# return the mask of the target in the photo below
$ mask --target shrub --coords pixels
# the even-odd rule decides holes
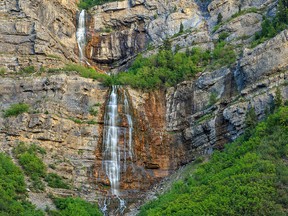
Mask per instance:
[[[26,215],[33,216],[44,216],[43,212],[35,209],[35,207],[31,203],[27,201],[26,196],[26,185],[25,185],[23,172],[14,164],[11,159],[3,153],[0,153],[0,195],[1,193],[0,200],[0,215],[6,216],[11,215],[27,216]]]
[[[5,109],[4,116],[5,117],[18,116],[18,115],[29,111],[29,105],[24,103],[20,103],[18,104],[14,104],[10,106],[11,107],[6,110]]]
[[[6,75],[4,74],[8,71],[4,68],[0,68],[0,76]]]
[[[117,1],[115,0],[80,0],[80,3],[78,5],[79,8],[84,9],[88,9],[94,6],[104,4],[110,2]]]
[[[221,13],[219,13],[217,17],[217,24],[223,23],[222,22],[223,17]]]
[[[54,173],[49,173],[45,178],[45,180],[48,184],[49,187],[55,188],[59,188],[68,189],[70,188],[68,184],[66,184],[60,176]]]
[[[42,160],[36,155],[39,154],[46,154],[46,151],[42,148],[33,144],[29,146],[22,142],[21,142],[13,149],[13,153],[18,160],[26,175],[29,176],[32,182],[32,187],[31,189],[37,192],[45,189],[44,185],[41,179],[41,178],[45,177],[46,173],[46,167]]]
[[[40,158],[34,153],[25,152],[25,153],[19,155],[19,157],[18,157],[20,165],[23,167],[25,174],[32,177],[35,176],[40,177],[44,177],[45,175],[46,168],[44,164]]]
[[[35,67],[33,66],[28,66],[26,67],[25,67],[19,70],[21,71],[18,72],[25,74],[30,74],[34,72],[35,72]]]
[[[98,73],[95,69],[91,68],[88,68],[81,65],[73,64],[69,64],[59,70],[66,71],[71,71],[78,72],[80,76],[81,76],[85,78],[91,78],[95,80],[97,80],[101,82],[105,85],[107,86],[111,86],[113,83],[113,77],[108,76],[110,75]]]
[[[217,93],[213,92],[210,94],[209,101],[208,107],[209,106],[210,106],[214,105],[217,101]]]
[[[79,198],[73,198],[69,197],[71,198],[55,198],[54,200],[55,206],[60,210],[58,211],[61,216],[101,216],[102,214],[99,209],[95,204],[92,204],[83,200]]]

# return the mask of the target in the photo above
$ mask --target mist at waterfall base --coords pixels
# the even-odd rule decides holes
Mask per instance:
[[[103,142],[103,156],[102,165],[105,172],[109,180],[111,188],[111,194],[114,199],[117,199],[119,203],[118,208],[113,212],[116,214],[121,214],[125,211],[126,205],[125,200],[121,198],[120,185],[121,175],[121,171],[125,172],[127,159],[132,160],[133,154],[132,143],[132,139],[133,125],[132,118],[130,112],[129,102],[127,92],[118,86],[112,86],[111,92],[107,102],[104,119]],[[124,96],[123,111],[122,111],[125,117],[128,124],[128,128],[124,128],[119,125],[123,116],[120,116],[118,112],[118,107],[120,102],[117,97],[119,97],[118,92],[122,92],[123,96]],[[109,214],[108,209],[111,199],[105,198],[102,207],[102,211],[105,215]],[[121,135],[125,137],[124,145],[120,146],[119,140]],[[120,157],[122,152],[122,158]]]

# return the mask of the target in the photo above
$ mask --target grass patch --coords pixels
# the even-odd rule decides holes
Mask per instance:
[[[4,111],[4,116],[5,118],[13,116],[17,116],[21,114],[29,111],[29,105],[24,103],[17,103],[19,104],[14,104],[9,107],[11,108],[8,108],[8,109]]]

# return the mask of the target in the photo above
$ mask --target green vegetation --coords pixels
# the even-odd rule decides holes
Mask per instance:
[[[223,17],[221,13],[219,13],[217,17],[217,24],[218,26],[221,22],[222,24]]]
[[[275,93],[275,100],[274,98],[275,107],[278,108],[282,106],[283,105],[283,101],[280,89],[278,86]]]
[[[56,174],[52,173],[46,173],[47,168],[40,157],[39,156],[46,154],[46,150],[34,144],[30,145],[28,145],[22,142],[21,142],[13,149],[13,153],[18,160],[26,175],[30,177],[32,184],[31,189],[37,192],[42,191],[46,188],[42,180],[44,179],[48,184],[49,187],[56,188],[61,188],[68,189],[71,187],[65,183],[61,177]]]
[[[255,129],[249,128],[251,136],[242,136],[231,144],[227,145],[223,152],[214,152],[209,162],[204,163],[182,180],[175,182],[171,190],[154,201],[152,201],[141,208],[140,216],[153,215],[192,215],[256,215],[287,215],[288,197],[288,169],[287,165],[288,147],[288,107],[280,107],[274,114],[270,116],[263,122],[259,123]]]
[[[66,184],[60,176],[54,173],[50,173],[46,175],[45,180],[48,184],[49,187],[55,188],[59,188],[68,189],[70,188],[68,184]]]
[[[15,165],[10,158],[3,153],[0,153],[0,215],[3,216],[45,216],[44,212],[40,210],[36,210],[34,205],[33,205],[26,199],[27,195],[25,182],[24,181],[24,175],[20,168]],[[52,201],[54,201],[56,206],[59,210],[51,211],[48,210],[48,215],[55,216],[98,216],[102,215],[99,210],[97,206],[89,203],[79,198],[56,198]],[[35,145],[27,146],[21,142],[13,151],[15,155],[22,155],[27,153],[33,154],[35,153],[40,154],[44,154],[45,151]],[[67,185],[63,184],[63,183],[60,177],[54,174],[48,174],[46,178],[48,183],[61,188],[67,188]],[[42,172],[37,168],[34,170],[38,170],[37,175]]]
[[[2,76],[6,74],[7,70],[4,68],[0,68],[0,76]]]
[[[4,117],[18,116],[18,115],[29,111],[29,105],[24,103],[17,103],[19,104],[14,104],[9,107],[11,108],[8,108],[8,109],[4,111]]]
[[[54,202],[58,210],[59,211],[49,211],[49,215],[52,216],[101,216],[102,214],[97,206],[94,204],[89,203],[79,198],[56,198],[55,197]]]
[[[98,115],[98,111],[97,107],[99,106],[95,105],[91,107],[90,106],[89,112],[91,115],[96,116]]]
[[[232,48],[224,42],[219,42],[212,52],[208,51],[203,51],[198,48],[193,48],[191,51],[187,49],[186,53],[173,53],[170,49],[169,43],[164,44],[164,48],[160,50],[158,54],[145,58],[138,56],[130,68],[126,73],[121,73],[114,78],[117,84],[129,85],[135,88],[145,89],[148,90],[172,86],[184,80],[190,79],[200,72],[204,71],[209,64],[209,69],[214,69],[226,65],[233,64],[236,60],[236,55]]]
[[[68,72],[76,72],[81,76],[85,78],[90,78],[96,80],[103,83],[104,85],[109,86],[113,83],[113,77],[108,76],[110,75],[100,73],[96,71],[96,70],[92,68],[88,68],[84,66],[75,64],[69,64],[64,67],[65,68],[52,69],[52,68],[47,71],[50,73],[51,73],[63,71]]]
[[[70,117],[69,119],[75,123],[78,124],[80,124],[85,123],[81,120],[76,118]]]
[[[21,74],[30,74],[35,72],[35,67],[33,66],[26,66],[28,67],[21,68],[19,72]]]
[[[259,13],[259,10],[257,8],[253,7],[243,10],[238,10],[240,11],[232,15],[230,19],[226,21],[228,22],[237,17],[250,13]]]
[[[209,107],[213,105],[217,102],[217,93],[216,92],[212,92],[210,95],[209,100],[209,104],[208,105]]]
[[[106,3],[115,1],[117,0],[80,0],[80,3],[78,5],[79,8],[84,9],[88,9],[97,5],[105,4]]]
[[[259,13],[259,10],[256,8],[253,7],[243,10],[242,11],[240,7],[239,10],[239,11],[231,16],[230,18],[224,21],[223,22],[223,17],[221,13],[218,14],[217,19],[217,25],[215,25],[212,32],[213,32],[217,31],[220,27],[222,25],[229,22],[237,17],[244,15],[248,13]]]
[[[44,216],[44,213],[39,210],[36,210],[34,205],[27,201],[26,196],[27,196],[26,191],[26,186],[24,180],[24,176],[21,170],[15,165],[13,163],[11,159],[3,153],[0,153],[0,195],[1,193],[0,200],[0,215],[3,216],[19,215],[20,216]]]
[[[117,85],[129,85],[134,88],[145,90],[150,90],[173,86],[174,85],[182,81],[193,78],[198,72],[202,72],[206,69],[213,70],[223,66],[235,63],[236,59],[236,55],[232,46],[227,44],[223,40],[215,45],[215,49],[211,52],[209,50],[204,51],[199,48],[193,48],[192,50],[188,50],[184,53],[172,52],[169,40],[166,40],[158,54],[145,58],[140,55],[136,58],[132,65],[127,72],[125,72],[110,76],[96,72],[93,68],[89,68],[79,65],[72,64],[60,69],[50,69],[49,72],[70,71],[79,73],[80,76],[97,80],[101,82],[106,86]],[[97,115],[97,110],[93,108],[90,109],[90,114]]]
[[[273,37],[277,34],[283,30],[287,28],[288,22],[288,4],[287,0],[279,0],[277,10],[276,16],[271,20],[268,18],[264,17],[264,20],[261,25],[262,26],[262,30],[261,31],[256,33],[255,36],[255,41],[252,42],[252,47],[254,47],[263,42]]]
[[[19,163],[23,169],[25,174],[30,177],[31,181],[32,181],[32,185],[31,189],[37,192],[42,191],[46,188],[45,187],[41,179],[46,176],[46,167],[42,160],[40,159],[38,155],[41,154],[45,154],[45,150],[33,144],[29,146],[22,142],[20,142],[13,150],[14,156],[18,159]]]

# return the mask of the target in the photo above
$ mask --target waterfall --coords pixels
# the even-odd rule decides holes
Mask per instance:
[[[78,27],[76,32],[76,36],[79,50],[79,53],[80,61],[83,61],[84,57],[84,50],[86,42],[86,35],[85,18],[85,10],[82,10],[79,15],[78,22]]]
[[[123,89],[119,86],[112,86],[111,92],[108,99],[105,111],[104,121],[103,142],[103,158],[102,163],[103,169],[110,182],[112,198],[118,198],[114,199],[118,202],[119,206],[116,212],[123,213],[126,207],[125,200],[121,198],[120,188],[121,170],[123,174],[126,172],[127,162],[130,157],[129,163],[131,163],[133,156],[133,124],[132,117],[130,113],[130,109],[128,97],[128,93]],[[110,200],[105,200],[103,204],[102,210],[106,216]],[[120,112],[122,113],[118,113],[118,107]]]
[[[130,158],[132,159],[133,155],[132,142],[132,137],[133,127],[132,116],[131,118],[129,103],[126,91],[124,91],[124,111],[127,119],[128,125],[128,153]]]
[[[106,174],[110,181],[111,187],[111,191],[113,195],[119,196],[119,192],[120,170],[120,150],[118,146],[118,132],[117,121],[118,115],[117,92],[117,87],[113,86],[108,102],[106,113],[104,120],[104,132],[103,143],[104,147],[103,158],[103,164]]]

